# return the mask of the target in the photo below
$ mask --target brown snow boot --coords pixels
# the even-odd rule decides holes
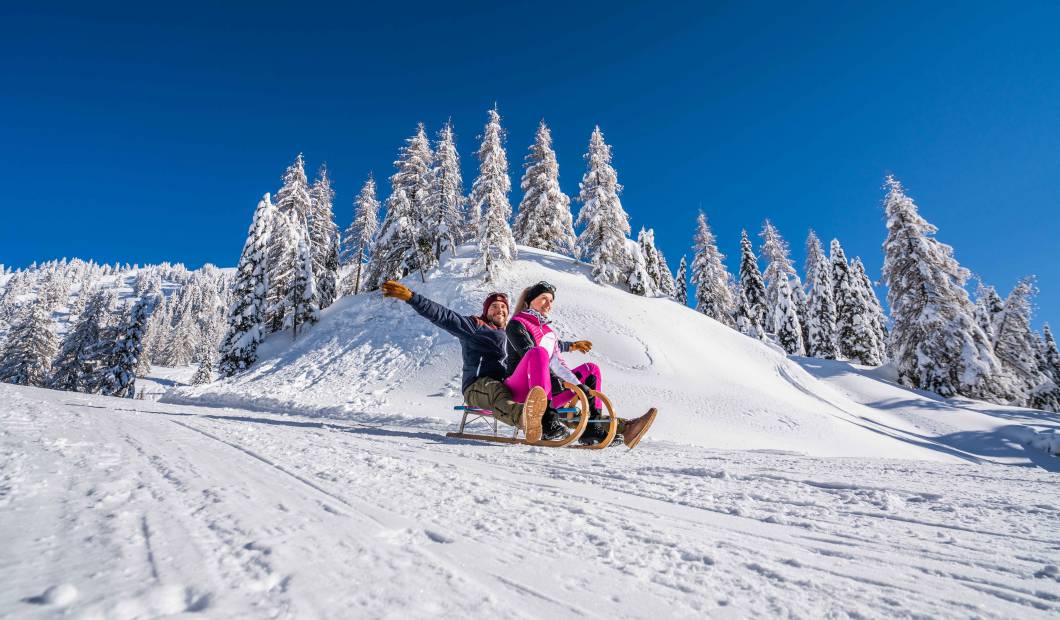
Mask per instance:
[[[658,411],[653,407],[645,414],[635,419],[626,421],[622,430],[623,441],[628,448],[632,449],[637,445],[647,432],[654,421]]]
[[[542,438],[542,418],[548,405],[548,399],[544,390],[540,386],[535,386],[529,392],[524,402],[521,420],[521,424],[526,441],[530,443],[538,443]]]

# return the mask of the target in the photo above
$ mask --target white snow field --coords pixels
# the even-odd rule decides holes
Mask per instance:
[[[604,388],[627,416],[657,404],[662,412],[649,437],[637,449],[575,450],[479,443],[444,437],[455,425],[460,356],[457,343],[399,302],[371,294],[342,299],[292,345],[289,334],[275,336],[262,347],[260,362],[242,377],[197,387],[181,386],[187,369],[162,369],[149,385],[165,392],[160,403],[0,385],[0,617],[148,618],[169,616],[227,618],[597,617],[601,618],[898,617],[1056,618],[1060,613],[1060,467],[1055,439],[1060,415],[921,394],[892,383],[885,370],[786,356],[668,300],[640,298],[589,282],[585,266],[549,253],[521,248],[521,258],[497,287],[511,293],[543,278],[558,286],[555,321],[564,338],[589,338],[596,345],[589,355],[570,354],[570,361],[594,360],[604,368]],[[413,289],[470,315],[487,291],[469,258],[446,262],[426,284],[407,278]]]

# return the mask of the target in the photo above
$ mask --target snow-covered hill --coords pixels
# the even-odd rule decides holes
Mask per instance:
[[[743,336],[698,313],[666,299],[640,297],[590,281],[588,266],[552,253],[521,246],[520,258],[495,287],[514,296],[527,285],[546,279],[558,288],[553,318],[561,337],[594,341],[590,355],[567,354],[569,362],[594,361],[604,369],[604,388],[624,416],[634,417],[653,405],[662,410],[649,438],[723,449],[776,449],[823,456],[870,456],[947,461],[999,460],[1024,463],[1040,460],[1042,443],[1031,429],[1012,433],[1012,415],[1037,424],[1047,433],[1059,425],[1055,414],[928,398],[893,384],[870,379],[871,389],[886,392],[887,404],[861,398],[832,379],[861,371],[846,363],[788,359],[781,351]],[[172,389],[163,400],[378,423],[394,423],[436,431],[453,425],[452,405],[459,404],[459,345],[454,338],[433,327],[404,304],[375,293],[343,298],[323,313],[321,322],[292,342],[288,334],[275,335],[260,348],[260,361],[244,375],[206,386]],[[405,279],[412,289],[466,314],[477,314],[487,290],[468,247],[421,282],[417,275]],[[978,440],[946,442],[936,420],[961,411],[961,420],[951,430],[984,433]],[[1003,454],[992,445],[995,439],[1011,445]]]

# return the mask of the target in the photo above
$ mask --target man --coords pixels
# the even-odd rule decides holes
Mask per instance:
[[[548,401],[543,389],[530,390],[522,403],[513,399],[512,391],[506,383],[507,335],[505,331],[509,310],[507,294],[493,292],[485,299],[480,316],[462,316],[394,281],[386,281],[381,287],[383,295],[405,301],[419,314],[458,339],[461,345],[463,364],[461,389],[466,403],[471,406],[491,410],[497,420],[513,426],[521,426],[527,441],[534,442],[544,439],[554,439],[558,432],[562,437],[563,427],[556,421],[548,420],[544,425],[546,432],[542,435],[542,420]]]

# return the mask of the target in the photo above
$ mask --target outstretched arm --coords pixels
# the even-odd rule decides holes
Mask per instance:
[[[477,326],[471,318],[462,316],[443,306],[421,295],[417,294],[398,282],[387,281],[381,287],[384,296],[391,297],[405,301],[418,313],[440,328],[459,338],[466,338],[474,336]]]

